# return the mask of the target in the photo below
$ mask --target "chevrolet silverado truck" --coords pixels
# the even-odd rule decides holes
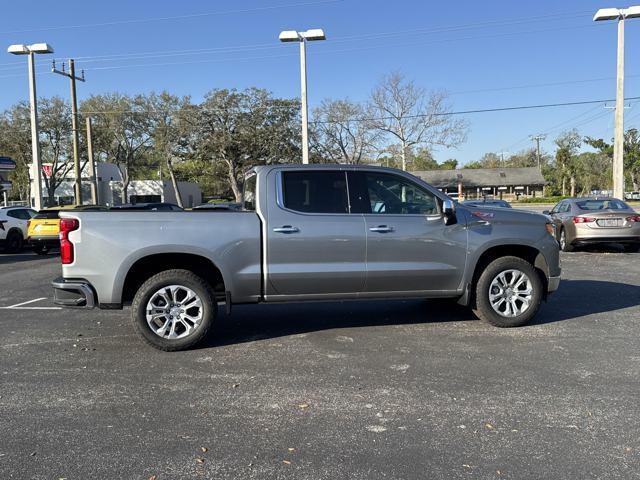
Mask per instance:
[[[131,211],[78,211],[61,213],[60,234],[62,276],[53,282],[56,304],[70,307],[116,309],[130,304],[134,328],[147,343],[164,351],[188,349],[203,339],[215,325],[219,303],[230,313],[232,304],[390,298],[449,298],[472,308],[478,317],[499,328],[524,325],[536,314],[542,301],[560,285],[559,248],[548,216],[513,209],[469,208],[458,204],[434,187],[405,172],[387,168],[344,165],[295,165],[256,166],[245,175],[243,201],[240,209],[163,212]]]

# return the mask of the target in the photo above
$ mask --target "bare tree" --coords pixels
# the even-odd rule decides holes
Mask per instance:
[[[385,76],[373,90],[370,101],[370,113],[372,125],[379,130],[397,140],[401,149],[402,169],[407,170],[407,157],[409,149],[415,146],[424,146],[432,150],[435,146],[448,147],[454,147],[466,140],[467,126],[465,120],[457,119],[450,115],[451,109],[447,101],[447,94],[443,92],[433,92],[428,95],[423,88],[416,86],[414,82],[406,79],[401,73],[396,72]]]
[[[317,150],[321,157],[334,162],[352,164],[359,164],[373,151],[376,143],[380,136],[380,131],[372,127],[366,116],[365,108],[361,105],[347,100],[325,100],[319,107],[314,110],[314,119],[312,133],[312,147]]]

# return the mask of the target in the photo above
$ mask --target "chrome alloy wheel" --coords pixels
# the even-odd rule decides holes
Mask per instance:
[[[203,306],[200,297],[191,289],[181,285],[169,285],[158,290],[151,297],[146,307],[146,321],[151,330],[160,337],[171,340],[180,339],[188,336],[198,329],[203,318]]]
[[[504,317],[514,317],[523,314],[529,307],[533,293],[533,288],[532,283],[528,276],[520,270],[514,269],[510,269],[499,273],[492,281],[489,288],[489,300],[492,307],[495,312]]]

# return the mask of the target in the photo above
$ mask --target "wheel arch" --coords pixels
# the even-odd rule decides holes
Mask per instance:
[[[219,302],[225,299],[226,287],[225,279],[221,269],[209,258],[200,254],[177,252],[169,252],[165,253],[154,253],[138,258],[128,269],[122,283],[122,289],[120,293],[120,299],[122,304],[130,303],[141,285],[150,277],[162,271],[173,269],[181,269],[188,270],[199,276],[209,283],[216,294],[216,298]]]
[[[549,266],[542,252],[534,246],[523,244],[507,244],[493,246],[483,251],[479,256],[473,268],[473,274],[470,280],[470,292],[474,292],[476,285],[481,274],[488,265],[495,260],[502,257],[511,256],[523,259],[532,265],[538,273],[543,286],[543,298],[546,298],[548,286],[549,272]],[[474,298],[471,298],[470,303],[476,302]]]

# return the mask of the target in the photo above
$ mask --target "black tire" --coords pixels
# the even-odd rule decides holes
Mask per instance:
[[[36,254],[41,255],[46,255],[49,251],[49,247],[45,245],[41,244],[36,244],[35,246],[34,244],[33,250]]]
[[[189,349],[197,344],[207,336],[217,315],[217,305],[213,289],[209,283],[191,271],[179,269],[173,269],[161,272],[148,279],[136,292],[132,305],[132,320],[137,333],[149,344],[155,348],[165,351],[177,351]],[[171,285],[179,285],[192,290],[200,298],[202,306],[202,318],[198,327],[190,334],[182,338],[174,339],[164,338],[154,332],[146,321],[146,308],[153,295],[163,288]]]
[[[19,231],[11,230],[8,234],[5,241],[5,251],[8,253],[17,253],[21,251],[23,247],[24,241],[22,234]]]
[[[625,244],[624,247],[624,251],[628,253],[636,253],[640,251],[640,244]]]
[[[573,245],[567,241],[566,236],[566,232],[564,228],[561,228],[560,233],[560,237],[559,241],[560,249],[565,252],[571,252],[575,249]]]
[[[529,322],[537,314],[543,295],[543,283],[537,270],[528,262],[518,257],[506,256],[492,261],[481,274],[477,282],[475,292],[475,307],[473,311],[480,319],[498,327],[504,328],[522,326]],[[517,270],[525,274],[529,279],[532,290],[528,308],[516,316],[504,316],[495,311],[489,300],[491,284],[501,273],[509,270]]]

